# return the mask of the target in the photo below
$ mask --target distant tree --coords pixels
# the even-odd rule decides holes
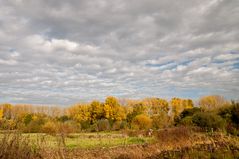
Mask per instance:
[[[223,106],[228,103],[224,98],[224,97],[217,95],[211,95],[209,96],[205,96],[200,98],[199,103],[200,106],[204,109],[208,110],[212,110]]]
[[[61,122],[65,122],[71,119],[68,117],[70,116],[64,115],[62,116],[61,116],[56,119],[59,119],[57,120]]]
[[[226,123],[224,119],[218,115],[214,113],[208,112],[199,112],[195,114],[194,114],[192,118],[192,122],[196,125],[206,130],[221,130],[225,129],[225,127]]]
[[[194,104],[193,106],[193,101],[190,99],[173,98],[172,98],[171,101],[172,111],[175,116],[177,116],[185,109],[193,108]]]
[[[147,107],[142,104],[144,103],[141,102],[139,103],[137,103],[133,105],[133,109],[132,112],[131,112],[127,114],[127,118],[126,118],[128,123],[131,123],[133,119],[134,118],[138,115],[143,114],[147,114]]]
[[[33,120],[33,115],[31,114],[26,114],[23,119],[24,120],[24,124],[27,125]]]
[[[138,115],[133,119],[132,123],[132,127],[136,129],[146,129],[151,128],[152,124],[152,119],[150,119],[150,117],[145,114],[139,114],[141,115]]]
[[[90,119],[92,123],[94,123],[98,120],[102,119],[104,114],[104,105],[102,104],[98,101],[95,100],[91,102],[89,110],[90,112]]]
[[[125,119],[126,117],[125,109],[121,106],[120,105],[118,100],[117,99],[117,98],[110,96],[111,97],[107,97],[105,101],[103,111],[104,109],[104,118],[114,121],[120,121]]]
[[[155,115],[154,115],[150,118],[152,118],[152,126],[156,129],[168,127],[170,123],[170,119],[167,113],[163,111],[159,113]]]
[[[180,116],[176,116],[174,119],[174,121],[176,125],[180,124],[181,125],[186,125],[184,126],[189,125],[191,126],[192,124],[192,116],[197,113],[200,112],[201,112],[201,108],[195,107],[191,108],[185,109],[178,115]]]
[[[12,113],[12,107],[14,107],[10,104],[6,103],[7,104],[2,104],[0,107],[2,107],[3,113],[3,117],[6,119],[11,119]]]
[[[110,130],[110,124],[108,120],[106,119],[100,119],[102,120],[98,120],[97,123],[97,131],[103,131]]]
[[[159,98],[145,98],[142,103],[143,103],[143,105],[147,106],[149,114],[157,114],[161,112],[161,111],[168,112],[169,110],[169,105],[167,101],[167,100]]]
[[[51,121],[49,121],[45,123],[42,127],[42,132],[52,135],[55,135],[58,131],[58,126],[55,122]]]
[[[3,116],[3,111],[4,110],[0,109],[0,120],[2,120]]]
[[[71,107],[67,110],[67,113],[70,117],[79,122],[84,121],[90,120],[90,115],[89,106],[86,104],[79,104],[75,105]]]
[[[118,99],[112,96],[108,96],[110,97],[107,97],[105,101],[105,105],[109,105],[111,107],[115,107],[120,106]]]

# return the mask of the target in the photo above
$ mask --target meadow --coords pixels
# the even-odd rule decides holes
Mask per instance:
[[[227,101],[219,96],[206,96],[200,99],[200,105],[196,105],[189,99],[174,98],[170,101],[158,98],[149,98],[137,101],[130,100],[126,102],[120,102],[116,97],[107,97],[104,103],[97,101],[93,101],[87,104],[80,104],[74,105],[63,110],[55,107],[40,107],[25,105],[16,105],[6,104],[0,105],[0,159],[36,159],[40,158],[49,159],[65,159],[80,158],[89,159],[93,158],[106,159],[139,159],[143,158],[154,159],[158,158],[207,159],[228,159],[239,158],[239,102]]]
[[[96,133],[75,133],[69,134],[64,138],[65,142],[64,148],[70,148],[68,149],[77,148],[86,149],[101,148],[105,148],[117,146],[136,145],[144,144],[153,142],[153,137],[147,137],[143,136],[139,137],[138,136],[130,137],[120,133],[121,132],[100,132]],[[61,141],[61,136],[54,136],[43,133],[24,133],[23,132],[22,137],[29,139],[32,144],[36,144],[38,143],[40,139],[45,147],[46,148],[57,148],[59,145]],[[1,138],[5,135],[1,133],[0,138]]]
[[[62,144],[62,138],[58,135],[54,136],[42,133],[28,133],[6,132],[1,132],[0,139],[1,142],[0,147],[0,157],[12,159],[17,157],[20,158],[44,158],[48,159],[67,158],[90,158],[116,158],[121,159],[125,158],[129,159],[142,158],[190,158],[204,158],[231,159],[239,157],[239,137],[233,136],[229,136],[221,132],[207,133],[199,131],[201,130],[184,127],[178,127],[176,128],[171,128],[158,131],[155,131],[151,137],[143,136],[140,134],[143,132],[124,132],[120,131],[116,132],[73,133],[67,135],[64,139],[65,144]]]

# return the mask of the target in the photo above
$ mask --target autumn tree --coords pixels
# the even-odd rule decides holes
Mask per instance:
[[[199,104],[203,109],[210,110],[221,107],[222,106],[223,106],[228,103],[225,99],[224,97],[217,95],[212,95],[208,96],[205,96],[200,98],[199,103]]]
[[[3,117],[3,111],[4,110],[0,109],[0,121]]]
[[[6,103],[7,104],[3,104],[1,105],[3,112],[3,117],[6,119],[11,119],[12,113],[12,107],[14,107],[10,104]]]
[[[132,112],[128,113],[127,116],[127,122],[130,123],[132,122],[133,118],[134,118],[138,115],[143,114],[147,114],[147,107],[144,105],[143,104],[141,101],[140,103],[138,103],[134,105],[133,104],[133,108]]]
[[[169,109],[169,105],[167,101],[168,100],[158,98],[154,98],[153,101],[151,109],[152,109],[152,114],[160,114],[162,112],[168,113]]]
[[[172,98],[171,101],[172,111],[175,117],[176,116],[177,116],[185,109],[193,108],[194,104],[193,106],[193,101],[190,99],[173,98]]]
[[[82,121],[86,121],[90,119],[90,117],[89,106],[86,104],[78,104],[76,105],[75,105],[69,108],[67,112],[67,114],[75,120],[79,122]]]
[[[151,128],[152,124],[152,120],[148,115],[144,114],[139,114],[141,115],[137,115],[132,121],[132,127],[136,129],[146,129]]]
[[[119,101],[114,97],[110,96],[106,98],[104,105],[104,117],[107,119],[115,121],[120,121],[125,119],[126,117],[125,111],[123,107],[120,106]]]
[[[104,105],[102,104],[98,101],[95,100],[91,102],[89,110],[90,112],[90,119],[92,123],[94,123],[98,120],[102,119],[104,115]]]

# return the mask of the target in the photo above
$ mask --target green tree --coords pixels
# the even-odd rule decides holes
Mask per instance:
[[[24,124],[27,125],[33,120],[33,115],[31,114],[26,114],[23,119]]]

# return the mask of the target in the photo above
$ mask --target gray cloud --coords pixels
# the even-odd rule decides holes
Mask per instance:
[[[71,0],[67,1],[53,0],[42,0],[38,1],[28,0],[12,0],[6,1],[0,0],[0,102],[67,105],[82,101],[88,101],[92,99],[98,99],[102,100],[109,95],[126,98],[139,98],[149,96],[156,96],[169,98],[174,96],[196,98],[204,94],[221,94],[230,99],[238,99],[239,71],[239,1],[229,0],[195,1],[189,0],[177,1],[150,0],[116,1],[102,0],[95,1],[87,0]]]

